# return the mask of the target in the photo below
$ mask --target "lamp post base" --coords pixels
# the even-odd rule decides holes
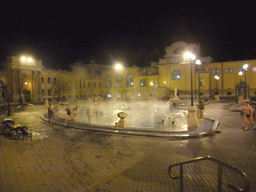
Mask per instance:
[[[188,131],[192,131],[196,130],[199,126],[199,123],[197,115],[197,108],[196,106],[192,106],[188,108],[187,124],[187,129]]]

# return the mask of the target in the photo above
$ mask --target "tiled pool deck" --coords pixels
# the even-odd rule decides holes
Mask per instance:
[[[234,103],[210,103],[205,110],[205,117],[211,118],[200,124],[201,132],[208,131],[203,129],[214,124],[211,119],[218,119],[220,133],[211,133],[204,137],[183,137],[179,139],[175,137],[153,137],[129,134],[116,134],[110,132],[85,130],[66,127],[55,124],[50,126],[40,118],[44,112],[44,106],[37,106],[33,109],[14,114],[10,117],[17,123],[26,123],[34,132],[33,141],[28,140],[20,141],[0,135],[0,181],[1,191],[179,191],[179,180],[171,179],[168,173],[169,165],[203,156],[211,156],[245,172],[249,179],[251,186],[250,191],[256,191],[256,168],[255,164],[256,154],[256,132],[250,127],[251,131],[242,131],[242,118],[239,111],[226,109],[233,107]],[[184,165],[184,191],[217,191],[217,167],[214,163],[207,161]],[[243,179],[223,167],[222,191],[233,191],[227,187],[228,182],[243,189]],[[6,117],[1,115],[0,120]],[[177,169],[174,174],[178,174]]]

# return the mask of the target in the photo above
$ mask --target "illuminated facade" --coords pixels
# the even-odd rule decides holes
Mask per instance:
[[[6,68],[0,71],[0,101],[2,104],[8,100],[12,102],[33,102],[31,103],[43,102],[43,98],[80,99],[86,99],[98,96],[106,97],[114,99],[161,99],[174,96],[174,90],[177,86],[179,97],[190,97],[191,85],[190,67],[191,65],[190,61],[184,59],[184,52],[188,51],[192,52],[196,55],[200,55],[200,46],[195,44],[187,44],[184,42],[178,42],[165,49],[166,55],[157,62],[152,62],[151,66],[143,68],[135,67],[129,67],[118,70],[113,67],[94,64],[89,64],[82,66],[74,66],[73,71],[64,71],[47,69],[42,65],[42,61],[27,57],[11,57],[7,59]],[[228,97],[235,97],[235,88],[241,81],[245,82],[245,72],[240,76],[238,71],[243,71],[243,65],[246,63],[250,65],[246,72],[246,81],[250,89],[249,93],[251,97],[256,96],[256,60],[224,62],[213,63],[211,57],[199,58],[203,64],[198,66],[193,63],[193,80],[194,94],[198,95],[199,83],[200,87],[201,96],[206,98],[217,94]],[[239,89],[238,95],[244,95],[244,89]],[[215,79],[216,74],[220,80]]]

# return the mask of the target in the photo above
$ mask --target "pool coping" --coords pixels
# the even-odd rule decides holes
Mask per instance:
[[[196,130],[192,131],[173,132],[167,131],[155,130],[131,127],[123,128],[121,128],[113,126],[99,125],[84,123],[80,123],[68,122],[68,125],[64,126],[64,119],[58,119],[54,118],[53,120],[52,118],[52,123],[57,125],[61,125],[66,128],[82,129],[83,130],[94,131],[111,133],[120,134],[134,135],[143,136],[166,137],[175,138],[193,138],[205,136],[212,134],[218,131],[219,120],[208,118],[204,118],[202,122]],[[42,120],[48,122],[47,113],[44,113],[46,114],[40,116]],[[207,126],[205,126],[206,123]]]

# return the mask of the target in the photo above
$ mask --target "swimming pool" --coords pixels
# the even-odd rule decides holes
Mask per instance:
[[[91,124],[109,126],[114,126],[119,119],[117,116],[117,113],[126,111],[127,115],[126,119],[129,127],[142,128],[154,129],[166,131],[187,131],[187,112],[186,107],[178,108],[170,107],[169,101],[118,101],[114,102],[110,101],[94,102],[87,102],[80,102],[78,106],[79,112],[78,119],[80,123],[88,123],[89,119],[87,115],[87,108],[90,107],[95,111],[91,119]],[[65,111],[61,109],[60,115],[65,117]]]

